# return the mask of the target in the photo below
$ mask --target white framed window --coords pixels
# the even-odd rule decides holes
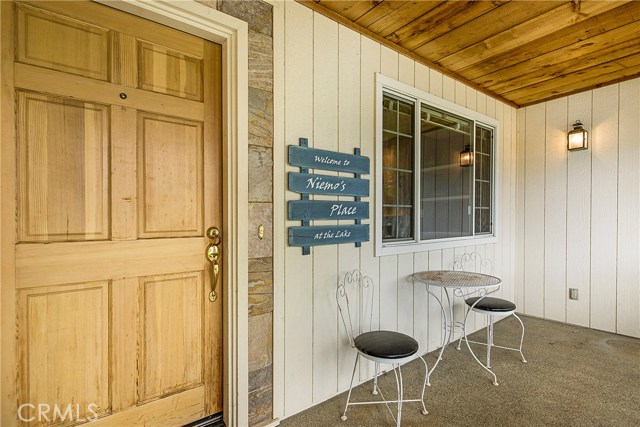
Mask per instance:
[[[381,75],[376,74],[376,209],[375,235],[377,256],[496,242],[496,218],[497,152],[498,121],[482,114],[460,106]]]

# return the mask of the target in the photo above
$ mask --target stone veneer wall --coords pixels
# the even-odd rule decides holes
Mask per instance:
[[[249,311],[248,329],[249,389],[249,422],[251,426],[268,423],[273,417],[273,246],[272,241],[273,205],[273,47],[273,6],[260,0],[197,0],[201,3],[247,22],[249,29],[249,50],[248,67],[249,121],[248,125],[249,141],[248,165],[249,197],[249,281],[248,285]],[[265,234],[262,240],[257,237],[259,224],[264,226]]]

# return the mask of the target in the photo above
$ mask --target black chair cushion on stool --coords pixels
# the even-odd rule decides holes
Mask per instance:
[[[364,354],[374,357],[392,359],[399,359],[413,355],[418,351],[419,346],[417,341],[413,338],[400,332],[390,331],[370,331],[362,334],[356,337],[354,341],[355,347]]]
[[[490,297],[485,297],[473,308],[476,309],[489,312],[505,312],[512,311],[516,309],[516,305],[510,301],[498,298]],[[473,297],[465,300],[467,305],[472,306],[481,297]]]

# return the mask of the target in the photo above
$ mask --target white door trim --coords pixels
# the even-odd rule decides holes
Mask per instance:
[[[248,425],[248,301],[247,286],[238,285],[248,283],[248,130],[248,28],[247,23],[191,0],[169,1],[122,0],[118,1],[94,0],[105,5],[166,25],[222,45],[223,73],[223,174],[224,210],[223,239],[226,249],[224,264],[226,281],[223,302],[223,361],[224,365],[223,390],[224,422],[230,427]]]

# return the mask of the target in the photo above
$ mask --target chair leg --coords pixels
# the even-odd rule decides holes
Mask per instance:
[[[375,362],[375,369],[374,378],[373,389],[372,394],[377,395],[378,393],[378,388],[377,384],[379,372],[379,363],[377,362]]]
[[[486,366],[491,369],[491,348],[494,344],[493,335],[494,328],[493,330],[493,317],[492,315],[488,315],[489,321],[487,327],[487,349]]]
[[[393,369],[396,381],[397,389],[397,396],[398,400],[397,402],[397,406],[396,427],[400,427],[401,423],[401,417],[403,397],[403,389],[401,369],[399,364],[394,364]]]
[[[514,313],[513,316],[518,320],[521,325],[522,329],[520,347],[519,345],[519,350],[522,360],[523,363],[527,363],[527,362],[523,354],[522,349],[524,337],[524,325],[521,319]]]
[[[352,391],[353,382],[358,364],[360,354],[358,353],[357,352],[353,371],[350,384],[347,400],[345,407],[345,409],[343,414],[340,419],[344,421],[348,420],[346,415],[349,405],[350,398]]]
[[[464,338],[465,339],[466,339],[466,335],[465,334],[464,329],[463,327],[463,331],[461,336],[458,342],[457,349],[457,350],[461,350],[461,344]]]
[[[425,390],[428,383],[429,377],[429,369],[427,364],[425,360],[421,355],[420,358],[423,362],[425,366],[425,379],[423,385],[421,397],[421,402],[423,407],[422,411],[421,411],[423,415],[427,415],[428,413],[424,401]]]
[[[480,365],[493,376],[493,384],[497,386],[498,385],[497,378],[494,372],[484,364],[480,361],[471,348],[471,347],[467,338],[466,330],[466,326],[468,319],[469,314],[472,310],[468,310],[465,316],[463,327],[463,335],[468,349],[471,354],[478,364]]]

